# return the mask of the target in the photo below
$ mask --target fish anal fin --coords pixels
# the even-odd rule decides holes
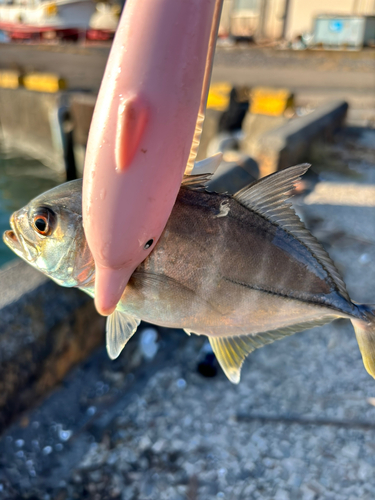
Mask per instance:
[[[116,310],[107,318],[106,327],[106,344],[108,355],[112,360],[117,358],[129,340],[136,331],[138,326],[140,323],[140,319],[134,317],[122,312]]]
[[[297,324],[276,330],[261,333],[253,335],[248,335],[228,337],[209,337],[210,344],[221,367],[228,378],[233,383],[238,384],[240,380],[241,368],[244,361],[247,356],[256,349],[280,339],[306,329],[325,324],[336,318],[333,316],[327,316],[318,320]]]
[[[261,215],[293,236],[306,246],[319,261],[331,278],[332,282],[336,285],[337,289],[346,300],[350,300],[345,284],[331,259],[328,254],[317,240],[306,228],[295,212],[291,204],[287,202],[297,182],[310,166],[309,164],[301,164],[276,172],[253,183],[237,192],[234,197],[238,202],[247,208]]]
[[[237,347],[237,341],[243,339],[240,337],[230,337],[226,338],[214,337],[208,337],[213,351],[217,359],[225,374],[232,383],[238,384],[240,381],[241,368],[244,360],[249,353]]]
[[[375,305],[358,305],[364,317],[364,320],[355,319],[351,319],[353,325],[365,368],[370,375],[375,379]]]

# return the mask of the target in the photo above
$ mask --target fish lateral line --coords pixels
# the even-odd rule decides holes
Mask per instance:
[[[256,285],[252,285],[235,280],[231,279],[232,278],[223,277],[224,280],[236,285],[242,286],[251,290],[258,291],[267,294],[280,297],[288,300],[300,302],[314,306],[319,307],[323,306],[337,312],[335,313],[340,313],[343,318],[363,319],[358,307],[350,301],[349,304],[346,299],[340,296],[344,301],[350,305],[353,305],[354,310],[358,310],[358,316],[355,315],[341,309],[340,309],[329,303],[323,302],[314,302],[314,300],[305,299],[301,297],[292,296],[280,293],[279,291],[268,290]]]

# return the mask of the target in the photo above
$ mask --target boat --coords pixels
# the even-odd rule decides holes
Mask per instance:
[[[86,32],[90,27],[90,20],[96,9],[96,3],[92,0],[6,0],[0,1],[0,31],[2,31],[12,40],[33,40],[38,41],[58,39],[69,40],[77,40],[81,37],[86,38]]]

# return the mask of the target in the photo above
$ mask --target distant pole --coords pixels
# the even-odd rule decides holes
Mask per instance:
[[[284,39],[286,38],[287,30],[288,19],[290,6],[290,0],[285,0],[285,5],[284,12],[283,21],[282,38]]]
[[[267,6],[268,0],[262,0],[260,8],[260,12],[259,25],[258,32],[260,36],[260,37],[264,38],[265,36],[265,26],[267,11]]]

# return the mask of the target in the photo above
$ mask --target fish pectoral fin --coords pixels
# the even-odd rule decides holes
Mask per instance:
[[[329,316],[316,320],[297,324],[276,330],[261,333],[253,335],[248,335],[229,337],[209,337],[210,344],[221,367],[228,378],[233,383],[238,384],[240,380],[241,368],[244,361],[247,356],[256,349],[268,344],[272,343],[285,337],[304,330],[310,328],[323,325],[336,318],[333,316]]]
[[[201,174],[184,175],[181,185],[181,188],[197,191],[206,191],[206,185],[212,178],[213,174],[209,173],[203,173]]]
[[[122,312],[116,310],[107,318],[106,327],[106,346],[109,357],[113,360],[117,358],[129,340],[136,331],[138,326],[140,323],[140,319],[134,317]]]
[[[194,166],[192,170],[189,175],[193,176],[201,174],[214,174],[222,161],[223,156],[224,155],[220,152],[202,160],[194,163]]]

